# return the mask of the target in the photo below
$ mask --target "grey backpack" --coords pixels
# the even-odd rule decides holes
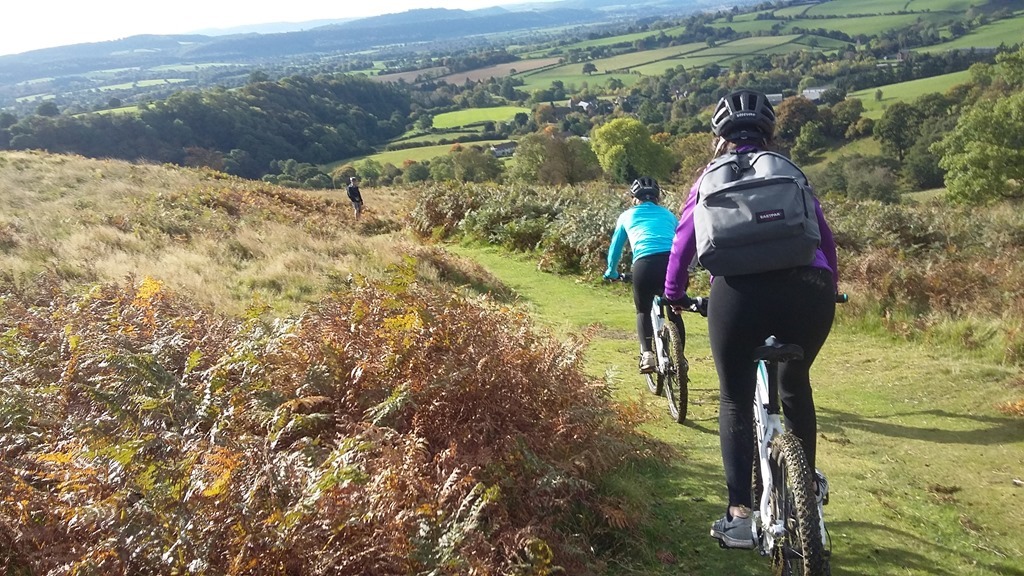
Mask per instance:
[[[820,243],[820,235],[813,198],[807,179],[801,170],[786,157],[772,152],[730,153],[718,158],[709,165],[698,184],[698,196],[693,217],[696,235],[698,263],[715,276],[749,274],[795,267],[810,264]]]

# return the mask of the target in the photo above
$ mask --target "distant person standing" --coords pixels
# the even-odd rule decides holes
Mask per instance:
[[[352,203],[355,217],[358,220],[361,214],[363,202],[357,182],[357,178],[355,176],[350,177],[349,184],[347,187],[347,191],[348,197]]]

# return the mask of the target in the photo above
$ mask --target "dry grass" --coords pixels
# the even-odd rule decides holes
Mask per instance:
[[[399,188],[366,190],[367,209],[357,223],[341,190],[295,190],[228,177],[215,172],[27,152],[0,152],[0,269],[19,285],[47,271],[69,283],[117,281],[131,274],[156,278],[210,306],[229,313],[240,313],[256,300],[283,312],[294,312],[315,301],[351,275],[382,278],[384,270],[418,248],[402,232],[412,193]]]

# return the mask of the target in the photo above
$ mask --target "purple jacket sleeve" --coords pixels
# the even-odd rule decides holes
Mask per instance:
[[[682,210],[675,233],[670,253],[664,289],[664,297],[670,300],[679,300],[685,295],[689,281],[689,268],[696,255],[696,244],[693,214],[697,199],[698,180],[691,189]]]
[[[824,257],[825,263],[832,274],[835,289],[838,291],[839,277],[837,250],[833,234],[825,218],[820,204],[815,197],[815,209],[818,222],[821,239],[819,247],[820,255]]]

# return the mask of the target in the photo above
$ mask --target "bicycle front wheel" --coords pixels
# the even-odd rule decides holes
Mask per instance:
[[[773,573],[780,576],[828,576],[829,564],[823,548],[819,524],[818,512],[814,496],[812,476],[805,454],[798,438],[790,433],[785,433],[772,440],[772,472],[774,484],[771,494],[771,506],[775,518],[783,522],[785,533],[776,539],[772,555]]]
[[[654,372],[643,374],[648,388],[651,393],[659,396],[663,394],[664,377],[658,372]]]
[[[669,359],[669,367],[664,378],[664,392],[668,402],[670,414],[677,423],[683,423],[686,419],[688,407],[688,363],[684,355],[682,336],[674,322],[668,322],[665,326],[667,337],[666,349]]]

